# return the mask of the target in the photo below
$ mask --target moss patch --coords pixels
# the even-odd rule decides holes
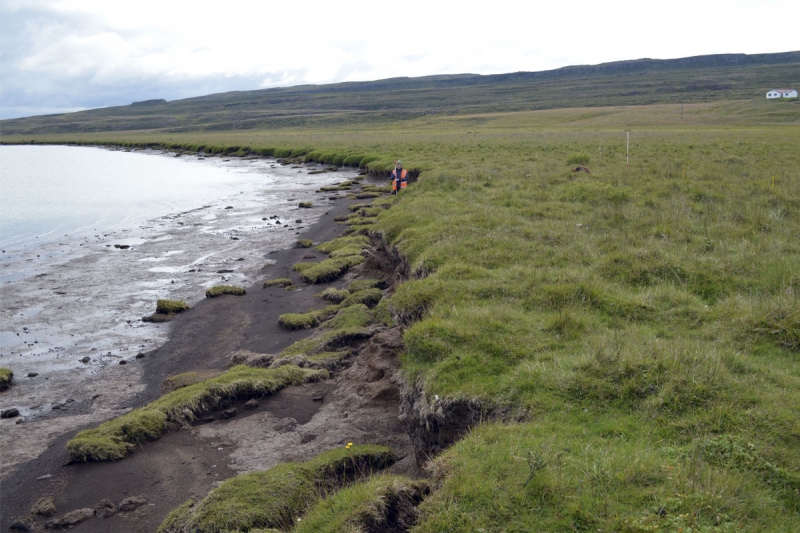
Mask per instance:
[[[359,303],[353,305],[340,310],[335,316],[323,324],[324,327],[330,329],[353,329],[364,328],[372,323],[372,317],[366,305]]]
[[[175,515],[171,514],[159,530],[162,533],[216,533],[224,531],[250,531],[255,528],[275,528],[285,531],[290,530],[309,507],[327,493],[354,479],[363,478],[394,463],[397,459],[390,448],[379,446],[355,446],[348,449],[343,447],[324,453],[309,461],[302,463],[282,463],[266,471],[244,474],[225,481],[195,506],[183,505]]]
[[[245,289],[240,287],[229,285],[219,285],[213,287],[206,290],[206,298],[215,297],[227,294],[236,295],[242,295],[246,294]]]
[[[313,241],[309,239],[299,239],[296,244],[298,248],[309,248],[313,246]]]
[[[0,368],[0,391],[4,391],[9,389],[12,385],[13,381],[13,373],[10,369],[4,368]]]
[[[311,208],[313,207],[313,203],[311,202],[300,202],[298,205],[299,208]]]
[[[277,369],[266,369],[236,366],[220,376],[180,388],[141,408],[109,421],[96,428],[82,431],[68,442],[67,446],[72,462],[106,461],[123,459],[139,443],[160,438],[168,429],[171,424],[181,424],[192,420],[198,416],[238,401],[270,394],[288,385],[328,378],[327,372],[299,368],[295,366],[283,366]]]

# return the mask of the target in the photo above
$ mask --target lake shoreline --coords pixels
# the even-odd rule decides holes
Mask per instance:
[[[30,275],[1,285],[3,342],[0,366],[14,370],[15,385],[0,396],[3,409],[16,407],[25,423],[5,420],[0,444],[5,450],[0,477],[4,477],[18,464],[36,456],[62,433],[116,416],[123,407],[145,393],[137,354],[148,352],[167,342],[170,325],[143,323],[141,318],[154,312],[157,298],[184,299],[192,306],[203,300],[205,289],[220,282],[248,286],[259,280],[265,266],[274,263],[273,252],[290,248],[303,232],[337,202],[315,192],[318,186],[356,175],[355,168],[308,177],[309,166],[301,169],[280,166],[273,159],[261,158],[276,167],[269,170],[285,180],[282,191],[269,191],[249,199],[240,194],[195,209],[164,215],[129,231],[105,232],[85,243],[73,242],[73,254],[48,266],[35,265]],[[313,208],[298,208],[299,201],[313,200]],[[32,250],[29,255],[47,255],[41,250]]]

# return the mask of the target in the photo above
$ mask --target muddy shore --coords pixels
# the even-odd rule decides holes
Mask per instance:
[[[154,531],[171,509],[191,498],[202,498],[221,481],[238,473],[267,469],[282,461],[304,460],[349,442],[390,445],[401,458],[391,469],[414,476],[418,474],[411,442],[399,420],[401,395],[397,379],[398,364],[395,355],[403,347],[399,330],[385,330],[354,348],[354,353],[328,381],[288,388],[260,400],[257,409],[239,409],[236,417],[224,420],[219,413],[189,429],[174,431],[158,441],[143,445],[128,458],[114,463],[69,464],[65,444],[81,427],[57,437],[42,454],[20,465],[0,483],[0,527],[5,531],[19,517],[29,517],[31,506],[43,497],[53,498],[57,518],[73,510],[98,508],[105,499],[118,507],[125,498],[138,497],[140,503],[133,509],[104,518],[97,515],[74,526],[76,531]],[[245,296],[227,296],[203,300],[170,323],[167,343],[114,370],[121,372],[136,367],[135,395],[126,395],[108,409],[119,413],[144,405],[163,394],[162,381],[170,375],[193,370],[222,370],[236,351],[273,354],[308,335],[310,331],[289,331],[278,326],[278,317],[285,312],[301,312],[324,306],[314,295],[328,287],[344,288],[359,273],[354,272],[334,282],[310,286],[290,266],[297,262],[323,259],[325,255],[304,248],[289,248],[269,254],[271,261],[258,273],[261,279],[290,277],[300,288],[289,292],[278,287],[262,288],[260,283],[250,286]],[[347,199],[330,200],[330,206],[318,221],[297,236],[323,243],[340,235],[345,228],[333,219],[348,212]],[[49,517],[32,521],[32,530],[42,530]]]

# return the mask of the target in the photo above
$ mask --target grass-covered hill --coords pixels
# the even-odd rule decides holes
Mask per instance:
[[[403,374],[431,428],[469,411],[479,423],[431,461],[431,486],[423,491],[403,481],[378,477],[330,492],[323,500],[298,504],[290,511],[301,520],[278,530],[299,532],[338,519],[355,520],[328,530],[363,531],[356,526],[404,494],[419,510],[412,532],[739,532],[788,532],[800,530],[800,176],[800,101],[766,101],[762,96],[718,101],[712,89],[697,91],[697,102],[683,107],[666,92],[662,103],[652,105],[600,106],[604,89],[599,88],[595,107],[571,107],[563,98],[559,109],[461,112],[451,116],[423,115],[385,122],[370,120],[238,131],[136,131],[36,136],[41,142],[99,142],[133,146],[161,143],[167,147],[239,154],[278,153],[312,161],[356,162],[380,174],[398,157],[420,177],[364,230],[380,236],[408,260],[411,276],[384,304],[404,329]],[[665,82],[684,83],[686,72],[656,73]],[[590,168],[591,174],[569,172],[578,164]],[[629,160],[626,156],[626,127],[631,130]],[[261,525],[237,526],[237,531],[256,531]],[[225,490],[208,497],[215,503]]]
[[[127,130],[154,130],[175,132],[201,130],[215,131],[265,129],[305,126],[327,126],[341,124],[359,124],[369,121],[389,122],[421,115],[532,110],[571,107],[637,105],[672,102],[687,103],[760,98],[772,87],[792,86],[800,81],[800,52],[752,55],[736,54],[704,56],[667,60],[642,59],[587,66],[575,66],[540,72],[522,72],[484,76],[472,74],[393,79],[224,93],[175,101],[153,100],[122,106],[66,114],[6,120],[0,123],[4,135],[35,135],[49,133],[101,132]]]

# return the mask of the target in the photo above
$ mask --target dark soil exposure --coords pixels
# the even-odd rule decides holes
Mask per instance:
[[[401,330],[379,327],[372,338],[352,343],[353,352],[327,381],[289,387],[269,396],[233,406],[236,412],[220,410],[198,420],[192,428],[173,431],[157,441],[144,444],[124,460],[109,463],[69,464],[65,444],[75,431],[61,436],[41,455],[21,466],[2,481],[0,526],[4,532],[19,519],[35,531],[44,530],[45,524],[74,511],[93,509],[82,513],[84,519],[71,527],[80,532],[154,532],[168,513],[189,498],[203,498],[218,482],[242,472],[267,469],[283,461],[304,460],[347,443],[390,445],[401,459],[389,470],[413,476],[419,475],[412,443],[399,419],[402,384],[399,380],[397,354],[402,348]],[[288,312],[303,312],[326,305],[314,295],[329,287],[342,288],[360,274],[355,270],[338,281],[308,286],[291,267],[295,262],[308,261],[309,249],[294,248],[269,255],[276,262],[264,268],[263,279],[290,278],[298,289],[248,287],[245,296],[228,295],[204,300],[172,319],[168,342],[135,362],[143,367],[143,392],[117,409],[140,407],[163,394],[163,379],[181,372],[224,369],[233,354],[244,350],[258,354],[276,354],[292,343],[310,335],[310,330],[290,331],[279,327],[278,316]],[[332,219],[348,212],[346,201],[340,201],[301,237],[321,243],[341,235],[344,228]],[[31,507],[43,497],[52,497],[57,512],[48,517],[31,515]],[[371,276],[383,265],[370,264]],[[390,270],[384,274],[388,280],[395,274]],[[70,514],[64,524],[81,513]],[[325,255],[313,252],[320,261]]]

